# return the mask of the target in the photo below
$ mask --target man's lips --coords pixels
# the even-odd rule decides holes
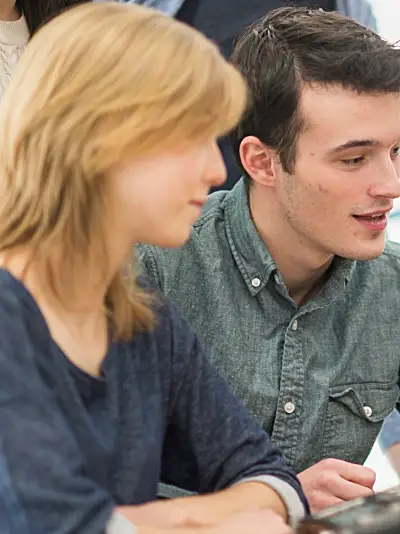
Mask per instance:
[[[390,206],[390,207],[383,209],[376,210],[364,213],[359,214],[355,214],[352,216],[357,217],[378,217],[386,214],[387,216],[393,208],[393,205]]]
[[[391,209],[376,211],[364,214],[356,215],[352,216],[365,228],[369,230],[374,231],[380,232],[385,230],[387,226],[388,222],[388,217]]]

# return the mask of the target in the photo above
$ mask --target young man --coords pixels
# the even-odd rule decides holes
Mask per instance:
[[[248,28],[237,44],[232,58],[249,82],[253,105],[233,134],[233,142],[246,176],[229,192],[217,192],[210,197],[187,245],[173,252],[146,246],[140,250],[144,265],[161,287],[184,311],[200,333],[215,362],[233,390],[247,404],[284,453],[288,462],[299,474],[313,510],[371,492],[371,472],[361,465],[365,460],[379,432],[383,419],[392,411],[398,397],[400,289],[400,247],[388,244],[385,249],[385,230],[393,199],[400,195],[400,51],[363,26],[336,13],[286,8],[274,11]]]

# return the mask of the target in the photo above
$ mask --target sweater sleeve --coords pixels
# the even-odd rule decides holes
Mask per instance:
[[[172,304],[167,304],[170,316],[171,327],[172,377],[167,431],[165,439],[162,478],[163,482],[177,486],[190,491],[204,493],[222,489],[234,485],[242,480],[257,477],[270,477],[271,484],[287,503],[289,512],[298,517],[308,507],[298,479],[285,463],[281,453],[272,443],[267,435],[258,425],[245,407],[229,390],[227,385],[207,359],[195,333]]]

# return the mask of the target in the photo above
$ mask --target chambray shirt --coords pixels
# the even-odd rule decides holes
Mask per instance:
[[[235,394],[243,400],[283,452],[290,466],[299,472],[322,459],[332,457],[363,464],[371,449],[384,419],[393,409],[398,399],[398,377],[400,358],[400,245],[389,244],[381,257],[371,261],[353,261],[337,258],[333,262],[331,276],[318,296],[299,309],[290,297],[275,263],[253,224],[249,209],[247,188],[242,179],[231,192],[221,191],[211,195],[200,218],[194,226],[190,240],[184,247],[172,251],[142,245],[138,251],[146,271],[155,279],[162,290],[176,303],[199,332],[215,363]]]

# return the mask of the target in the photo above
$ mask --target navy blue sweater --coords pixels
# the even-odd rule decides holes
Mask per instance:
[[[52,339],[43,316],[27,289],[6,271],[0,269],[0,534],[99,534],[104,532],[115,505],[142,503],[156,498],[157,485],[160,480],[197,492],[209,492],[227,487],[247,477],[271,475],[283,482],[305,502],[299,483],[265,433],[258,427],[244,407],[231,395],[223,381],[208,362],[193,331],[169,302],[159,301],[157,326],[149,333],[139,335],[130,343],[113,343],[105,359],[102,379],[89,376],[71,363]]]

